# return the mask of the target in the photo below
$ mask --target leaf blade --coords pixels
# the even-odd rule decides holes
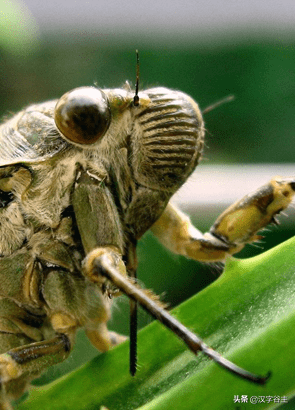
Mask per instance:
[[[257,386],[235,377],[200,355],[196,359],[180,341],[158,323],[154,322],[139,333],[139,369],[135,378],[130,377],[128,371],[128,342],[110,352],[99,356],[81,368],[44,388],[32,391],[27,401],[20,405],[20,409],[54,408],[59,409],[93,409],[103,405],[111,409],[125,409],[156,410],[173,407],[179,409],[235,409],[234,395],[263,396],[287,396],[291,398],[295,393],[295,378],[292,373],[295,366],[295,316],[295,265],[295,238],[292,239],[258,256],[244,260],[231,259],[227,262],[225,271],[219,279],[195,296],[173,310],[173,314],[188,327],[204,338],[207,343],[218,350],[227,357],[248,370],[265,375],[269,369],[274,374],[266,386]],[[266,403],[264,408],[276,408],[280,404],[273,401]],[[245,406],[253,406],[246,402]]]

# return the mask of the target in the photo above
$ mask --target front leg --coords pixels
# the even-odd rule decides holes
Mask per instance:
[[[120,228],[110,233],[100,231],[103,226],[112,226],[111,219],[114,225],[119,227],[119,218],[107,188],[93,180],[90,175],[84,172],[79,179],[73,197],[73,205],[78,228],[81,235],[82,242],[87,255],[84,261],[84,275],[88,278],[90,283],[98,284],[101,290],[110,283],[120,290],[136,303],[138,303],[155,318],[161,322],[183,340],[191,351],[195,354],[200,350],[223,367],[243,378],[259,384],[265,384],[269,376],[258,376],[247,371],[230,362],[205,344],[198,336],[194,334],[166,311],[161,304],[156,296],[149,291],[143,291],[133,278],[128,278],[126,274],[126,268],[121,257],[120,246]],[[170,206],[170,218],[165,218],[171,221],[173,215],[180,215]],[[136,368],[136,363],[129,363],[132,376]],[[176,218],[181,228],[181,218]],[[102,334],[98,332],[97,335],[101,340]],[[87,231],[89,224],[92,228]],[[105,212],[112,209],[114,212]],[[83,238],[82,232],[86,232]],[[163,216],[167,215],[167,210]],[[226,249],[226,245],[221,245]],[[86,233],[90,234],[90,238]]]
[[[189,218],[175,207],[169,203],[165,210],[156,223],[152,226],[151,230],[166,247],[175,253],[183,255],[196,260],[206,262],[221,261],[225,259],[227,255],[238,253],[247,244],[259,239],[257,232],[272,222],[276,222],[275,215],[286,209],[291,202],[295,192],[295,178],[287,178],[275,177],[267,184],[233,204],[220,215],[208,233],[203,234],[192,225]]]
[[[93,260],[97,259],[103,254],[107,254],[111,258],[113,266],[126,276],[126,268],[122,258],[123,252],[126,246],[121,223],[111,192],[98,177],[86,170],[81,169],[76,184],[72,199],[75,216],[82,243],[86,256],[83,269],[85,276],[93,283],[99,284],[99,287],[107,300],[107,294],[114,295],[111,288],[103,276],[97,276],[96,272],[93,272],[92,265]],[[126,340],[126,337],[113,332],[109,332],[107,328],[107,322],[110,318],[110,310],[111,300],[108,300],[109,305],[104,315],[96,317],[96,322],[89,321],[85,326],[86,335],[94,346],[101,351],[106,351],[110,348]]]

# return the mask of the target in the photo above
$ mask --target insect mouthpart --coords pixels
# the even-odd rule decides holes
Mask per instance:
[[[111,120],[111,112],[108,99],[104,92],[94,87],[79,87],[68,92],[61,97],[58,101],[55,108],[54,117],[56,125],[63,137],[71,142],[81,145],[89,145],[95,143],[105,134],[109,127]]]

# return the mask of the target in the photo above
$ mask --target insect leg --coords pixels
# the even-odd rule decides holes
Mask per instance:
[[[253,374],[241,368],[223,357],[204,343],[203,340],[193,333],[172,316],[155,301],[146,294],[139,286],[135,284],[123,275],[115,268],[111,257],[106,253],[101,253],[100,257],[93,257],[91,261],[87,261],[92,265],[93,280],[96,273],[97,277],[97,280],[100,281],[100,276],[104,276],[113,282],[112,283],[125,293],[130,298],[137,301],[145,310],[171,330],[182,339],[191,351],[195,354],[199,351],[201,351],[220,365],[235,374],[249,381],[259,384],[265,384],[270,375],[260,376]],[[94,256],[94,251],[91,255]]]
[[[75,326],[66,326],[66,319],[52,317],[51,324],[46,315],[47,306],[44,306],[44,299],[42,293],[46,286],[46,279],[43,283],[44,277],[41,262],[36,260],[38,248],[34,248],[34,250],[24,247],[12,255],[0,259],[0,365],[0,408],[9,408],[9,400],[15,399],[23,393],[32,379],[36,378],[43,370],[52,365],[63,360],[68,356],[74,340]],[[54,326],[63,322],[60,333]],[[50,254],[49,249],[43,249],[43,256]],[[58,248],[62,248],[61,242]],[[40,285],[41,281],[44,287]]]
[[[220,215],[208,233],[203,234],[192,225],[189,218],[170,203],[156,223],[152,226],[151,230],[166,247],[175,253],[183,255],[199,261],[203,261],[207,262],[224,260],[227,255],[239,252],[246,244],[254,241],[260,239],[257,232],[272,222],[276,222],[275,216],[290,204],[294,195],[295,185],[295,178],[284,178],[276,177],[267,184],[233,204]]]
[[[31,378],[25,377],[14,379],[3,380],[3,373],[6,373],[6,369],[2,367],[3,363],[3,357],[5,357],[6,352],[16,347],[26,345],[42,339],[40,331],[29,324],[33,319],[31,315],[24,310],[13,301],[9,299],[0,297],[0,302],[0,381],[0,409],[11,410],[10,400],[16,399],[20,397],[26,389],[32,377]]]
[[[230,244],[230,253],[235,253],[245,246],[246,243],[250,243],[261,238],[257,233],[266,226],[271,223],[277,223],[275,216],[288,207],[292,201],[295,191],[295,177],[289,178],[275,177],[268,183],[235,203],[222,213],[216,221],[210,230],[210,234],[224,242]]]
[[[0,402],[0,409],[9,409],[9,401],[19,398],[27,388],[31,380],[39,376],[42,371],[53,365],[66,359],[70,353],[71,345],[69,338],[65,334],[60,334],[51,339],[33,343],[26,335],[19,333],[17,334],[0,332],[0,340],[1,350],[6,345],[14,346],[21,345],[13,348],[0,355],[0,374],[1,379]]]
[[[121,270],[123,274],[126,274],[126,268],[122,259],[122,255],[125,247],[120,219],[112,196],[109,189],[98,179],[93,175],[82,169],[78,178],[72,200],[77,224],[85,253],[88,254],[94,249],[101,247],[104,251],[113,255],[115,265]],[[86,333],[92,343],[100,350],[107,350],[111,347],[123,341],[126,337],[107,330],[106,323],[110,318],[110,314],[100,318],[100,320],[96,327],[90,328],[86,326]],[[89,270],[85,267],[85,273],[93,283]],[[102,281],[101,283],[102,287],[105,279],[101,277]]]
[[[210,236],[204,235],[197,229],[192,224],[188,216],[183,213],[176,207],[169,202],[160,218],[155,222],[151,228],[151,230],[161,243],[174,253],[183,255],[190,258],[201,261],[216,261],[224,259],[229,250],[229,246],[218,239]]]

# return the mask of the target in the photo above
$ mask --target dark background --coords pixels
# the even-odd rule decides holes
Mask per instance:
[[[47,31],[38,26],[38,14],[34,15],[33,23],[16,1],[6,22],[2,23],[0,38],[0,113],[3,117],[32,103],[59,97],[68,90],[79,86],[96,84],[100,87],[121,87],[127,79],[134,84],[136,68],[135,48],[140,50],[140,89],[160,85],[184,91],[197,100],[202,109],[230,94],[235,95],[235,101],[222,106],[205,116],[207,132],[205,156],[207,164],[294,163],[295,143],[294,132],[295,70],[295,36],[291,31],[286,35],[272,33],[271,27],[254,31],[252,26],[234,27],[230,30],[220,28],[216,35],[192,32],[183,35],[180,28],[157,34],[135,27],[131,33],[126,28],[118,34],[114,25],[112,33],[83,29],[76,30],[57,25]],[[173,306],[195,293],[218,277],[220,270],[215,264],[207,266],[172,255],[158,244],[148,232],[139,245],[139,277],[144,285],[163,295],[163,299]],[[42,383],[70,370],[97,353],[81,333],[72,357],[64,364],[51,369],[39,382]],[[111,327],[122,333],[128,333],[128,302],[124,298],[115,306]],[[294,222],[290,221],[282,230],[270,230],[263,246],[264,250],[294,234]],[[207,220],[205,212],[200,215],[192,214],[192,219],[201,230],[207,230],[214,220]],[[249,246],[241,257],[257,254],[262,250]],[[139,326],[149,323],[151,319],[142,312]],[[34,0],[28,3],[33,14]],[[5,8],[5,2],[0,3],[0,10]]]

